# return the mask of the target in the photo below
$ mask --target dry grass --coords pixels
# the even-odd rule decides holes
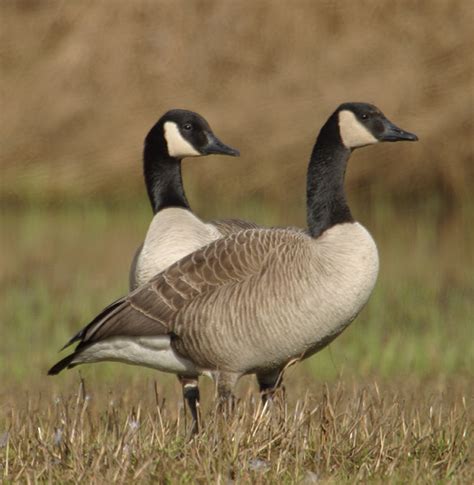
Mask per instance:
[[[0,2],[0,52],[2,111],[0,134],[2,141],[0,198],[17,201],[87,196],[121,198],[143,192],[139,164],[143,136],[158,116],[169,107],[189,107],[205,114],[223,139],[240,148],[243,156],[238,162],[215,160],[189,164],[187,184],[206,199],[208,205],[218,201],[240,202],[243,196],[283,209],[288,203],[288,190],[303,197],[306,163],[317,128],[340,101],[365,100],[378,104],[394,121],[420,135],[420,144],[372,149],[356,155],[349,178],[350,189],[363,195],[377,187],[398,195],[436,191],[459,199],[468,195],[474,179],[472,134],[473,108],[473,3],[468,1],[298,1],[289,6],[284,2],[242,0],[148,1],[82,2],[21,0]]]
[[[380,483],[470,483],[474,477],[471,453],[474,445],[472,433],[473,411],[471,397],[464,394],[466,383],[404,381],[403,386],[354,383],[339,383],[328,386],[311,384],[305,395],[301,387],[290,383],[285,402],[281,397],[269,408],[264,408],[253,394],[246,393],[233,414],[224,417],[208,404],[203,411],[203,431],[192,441],[185,440],[185,422],[182,411],[162,398],[159,390],[150,381],[145,393],[142,385],[107,391],[80,385],[77,391],[57,397],[24,395],[22,404],[10,407],[4,404],[5,413],[0,419],[0,472],[4,482],[97,483],[129,483],[133,481],[163,483],[364,483],[368,481]]]

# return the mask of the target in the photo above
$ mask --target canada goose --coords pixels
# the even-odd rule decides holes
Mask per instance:
[[[368,301],[378,275],[378,255],[375,243],[367,230],[353,219],[344,191],[344,179],[347,163],[353,149],[385,141],[416,141],[417,136],[397,128],[373,105],[362,103],[344,103],[331,115],[320,131],[309,162],[307,184],[307,232],[284,229],[247,229],[216,240],[182,259],[127,296],[111,304],[67,344],[79,342],[74,352],[52,367],[49,375],[79,364],[111,360],[150,367],[194,378],[202,374],[209,375],[217,381],[218,394],[225,397],[230,395],[239,376],[252,373],[271,378],[290,362],[305,358],[324,348],[349,325]]]
[[[144,176],[146,188],[153,212],[153,218],[148,230],[143,244],[139,246],[132,261],[129,276],[130,291],[147,282],[154,276],[185,256],[220,237],[243,228],[258,227],[251,223],[235,220],[228,220],[205,223],[193,214],[185,194],[181,172],[181,160],[186,157],[196,157],[214,154],[239,156],[238,150],[225,145],[215,136],[208,123],[201,115],[187,110],[175,109],[167,112],[156,122],[145,138],[143,157]],[[193,425],[197,427],[197,404],[199,397],[198,380],[179,375],[184,397],[188,404],[193,418]]]
[[[132,261],[129,280],[130,290],[135,289],[172,264],[188,254],[222,236],[221,232],[212,224],[206,224],[193,214],[184,192],[181,171],[181,160],[186,157],[195,157],[213,154],[220,154],[238,156],[238,151],[224,144],[215,136],[206,120],[197,113],[185,110],[175,109],[164,114],[151,129],[145,139],[143,157],[145,184],[154,215],[144,242],[138,249]]]
[[[145,138],[143,157],[145,184],[154,215],[143,244],[138,248],[132,261],[129,276],[129,285],[131,291],[150,280],[154,276],[183,257],[218,238],[244,228],[258,227],[253,223],[231,219],[205,223],[193,214],[185,194],[181,172],[181,162],[183,158],[218,154],[238,156],[239,151],[222,143],[213,133],[208,122],[200,115],[189,110],[175,109],[167,112],[156,122]],[[193,420],[193,426],[197,426],[197,404],[199,400],[198,380],[178,375],[183,389],[183,395],[189,406]]]

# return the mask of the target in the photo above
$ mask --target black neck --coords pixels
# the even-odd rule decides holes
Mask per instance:
[[[332,116],[321,130],[313,150],[308,168],[307,181],[307,218],[308,226],[311,236],[315,238],[334,225],[346,222],[354,222],[347,202],[344,190],[344,180],[347,164],[351,151],[345,147],[340,139],[336,116]]]
[[[183,185],[181,171],[181,160],[158,153],[145,145],[144,152],[144,174],[147,191],[152,207],[154,214],[163,209],[170,207],[179,207],[189,209],[190,207],[185,195]]]

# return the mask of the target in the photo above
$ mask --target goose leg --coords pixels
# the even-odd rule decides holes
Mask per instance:
[[[276,369],[276,370],[263,374],[257,374],[257,379],[260,389],[262,400],[264,404],[268,401],[272,400],[276,391],[281,387],[284,392],[284,387],[282,386],[283,376],[283,369]]]
[[[233,390],[240,376],[238,374],[225,372],[219,372],[217,376],[217,392],[219,403],[219,409],[224,410],[232,411],[235,405],[236,401],[235,395],[233,394]]]
[[[183,396],[190,410],[192,418],[191,435],[196,434],[199,430],[199,414],[198,409],[199,405],[200,395],[197,378],[193,378],[178,376],[178,380],[179,379],[182,386]]]

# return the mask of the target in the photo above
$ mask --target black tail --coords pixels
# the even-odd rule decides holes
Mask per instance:
[[[72,367],[76,364],[71,364],[72,360],[76,357],[76,353],[74,352],[61,360],[57,363],[48,371],[48,375],[56,375],[66,368]]]

